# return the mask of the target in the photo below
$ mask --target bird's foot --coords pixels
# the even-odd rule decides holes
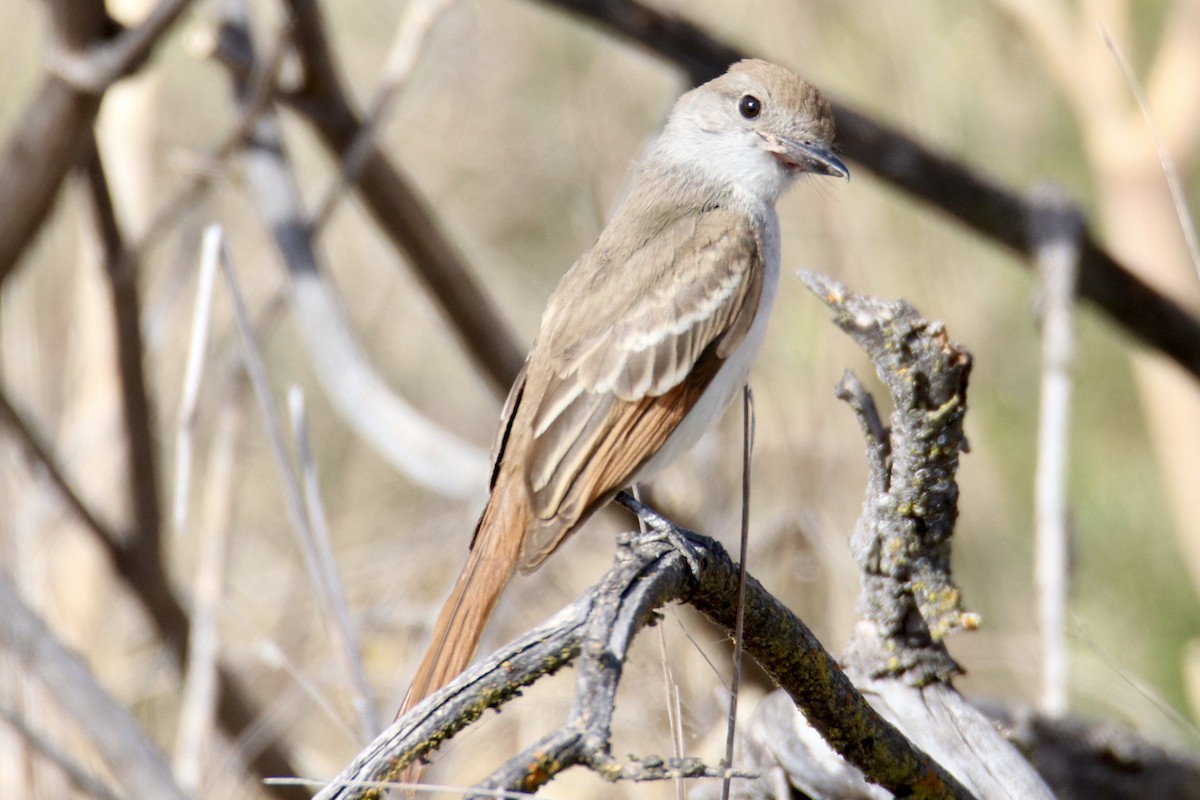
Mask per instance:
[[[693,532],[676,524],[666,517],[642,503],[627,492],[622,492],[617,496],[617,501],[635,514],[644,525],[646,529],[631,534],[625,539],[625,543],[634,550],[665,542],[672,546],[685,559],[693,576],[699,580],[701,568],[701,562],[707,548],[704,539]]]

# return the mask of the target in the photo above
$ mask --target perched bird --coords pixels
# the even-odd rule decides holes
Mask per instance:
[[[436,622],[432,642],[414,678],[401,714],[457,676],[468,664],[501,593],[516,571],[533,571],[594,512],[630,483],[647,480],[697,440],[742,385],[764,334],[779,277],[779,232],[774,203],[787,186],[802,173],[848,178],[848,170],[831,151],[835,125],[829,105],[816,88],[785,69],[759,60],[746,60],[679,98],[660,137],[636,172],[626,197],[594,245],[567,272],[548,302],[536,340],[507,398],[496,443],[489,499],[476,528],[468,559]]]

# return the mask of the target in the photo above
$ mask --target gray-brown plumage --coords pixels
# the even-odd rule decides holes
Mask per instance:
[[[573,265],[549,300],[537,338],[506,403],[496,447],[490,497],[476,529],[468,561],[436,623],[432,643],[417,672],[401,713],[452,679],[468,664],[502,590],[515,572],[535,570],[565,538],[620,489],[650,476],[694,442],[742,384],[762,337],[779,275],[778,227],[773,204],[787,185],[801,172],[846,177],[847,169],[829,150],[835,129],[829,106],[816,89],[788,71],[761,61],[748,60],[680,98],[649,157],[634,177],[629,194],[595,244]]]

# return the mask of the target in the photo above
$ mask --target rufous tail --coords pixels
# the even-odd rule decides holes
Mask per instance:
[[[503,591],[516,570],[530,515],[527,503],[502,490],[493,492],[481,517],[468,559],[450,595],[443,606],[434,627],[432,641],[421,662],[398,715],[402,715],[459,675],[471,661],[486,625]]]

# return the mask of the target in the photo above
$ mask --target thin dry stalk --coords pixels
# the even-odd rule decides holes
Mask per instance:
[[[739,554],[736,620],[734,630],[733,672],[731,680],[725,747],[725,765],[730,768],[733,763],[738,703],[740,688],[744,647],[743,638],[744,632],[751,479],[751,465],[754,437],[754,415],[753,394],[748,384],[743,387],[743,428],[742,501]],[[722,783],[722,800],[729,800],[732,780],[727,774]]]
[[[663,679],[665,706],[667,711],[672,747],[672,755],[677,759],[682,759],[684,748],[679,687],[673,675],[668,654],[664,625],[657,625],[660,660]],[[677,800],[685,800],[686,793],[682,777],[677,777],[675,783]]]
[[[1049,716],[1060,716],[1067,711],[1067,669],[1064,639],[1064,622],[1068,590],[1069,554],[1068,505],[1069,437],[1075,339],[1073,318],[1082,222],[1074,213],[1064,192],[1048,185],[1035,192],[1030,201],[1043,210],[1029,221],[1040,273],[1040,310],[1042,333],[1042,372],[1035,480],[1036,578],[1042,649],[1042,688],[1039,703],[1042,712]]]
[[[176,533],[181,533],[187,518],[195,417],[209,336],[214,282],[222,245],[223,234],[220,225],[210,225],[205,231],[202,243],[196,299],[188,345],[182,394],[177,420],[176,443],[176,476],[172,514],[173,527]]]
[[[309,531],[314,538],[305,546],[311,553],[314,569],[310,575],[326,627],[335,649],[340,655],[350,685],[354,708],[359,724],[362,743],[369,742],[380,729],[378,710],[373,700],[360,650],[333,552],[326,515],[320,493],[320,484],[307,432],[307,423],[303,393],[296,385],[289,390],[288,398],[293,434],[301,469],[306,506],[310,523]]]
[[[242,411],[238,397],[231,397],[220,413],[214,442],[208,463],[201,546],[194,585],[192,619],[174,762],[177,778],[188,791],[199,793],[204,784],[207,748],[214,739],[217,703],[220,640],[217,613],[225,597],[225,578],[236,465],[234,456],[242,427]]]
[[[231,158],[246,142],[258,117],[267,106],[275,89],[278,73],[286,51],[287,33],[285,29],[272,38],[269,48],[261,60],[256,62],[248,82],[248,89],[235,124],[218,145],[197,159],[202,168],[197,168],[188,182],[161,204],[135,245],[137,251],[142,252],[160,241],[186,213],[193,209],[201,198],[213,187],[226,168]],[[223,55],[216,51],[216,41],[204,46],[217,57]]]
[[[1148,132],[1154,143],[1162,169],[1194,270],[1200,277],[1200,246],[1183,185],[1171,154],[1159,133],[1143,89],[1132,68],[1117,45],[1109,35],[1107,29],[1101,24],[1099,28],[1106,45],[1119,65],[1128,87],[1135,100],[1144,119]]]

